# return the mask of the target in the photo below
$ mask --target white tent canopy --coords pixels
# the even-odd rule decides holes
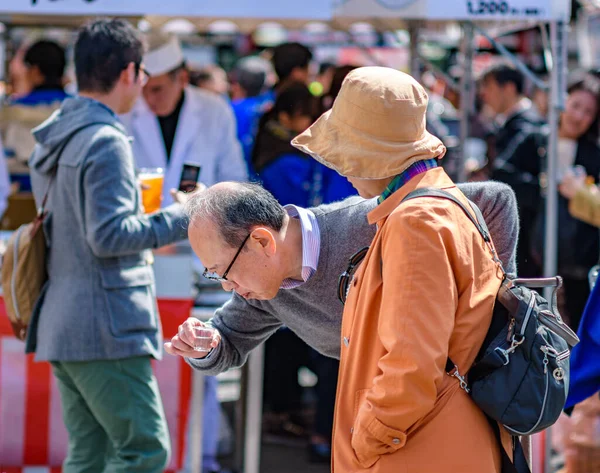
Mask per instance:
[[[229,18],[297,19],[325,19],[331,16],[331,6],[330,2],[319,0],[304,0],[300,2],[292,0],[263,0],[251,2],[247,0],[223,0],[219,1],[205,0],[174,0],[166,1],[130,0],[29,0],[14,2],[3,2],[0,6],[0,13],[28,15],[80,15],[143,16],[150,15],[169,16]]]
[[[259,0],[252,1],[246,0],[172,0],[168,1],[150,0],[22,0],[13,2],[4,1],[0,7],[0,21],[10,24],[33,24],[76,25],[93,16],[103,15],[145,19],[154,27],[162,27],[174,18],[184,18],[201,31],[208,31],[215,22],[226,19],[243,32],[250,32],[265,22],[276,22],[287,28],[301,28],[308,22],[316,20],[329,21],[334,28],[347,30],[356,21],[369,21],[377,30],[392,30],[406,28],[408,20],[449,21],[469,20],[487,22],[568,20],[571,4],[566,0],[492,0],[483,2],[475,0]]]
[[[31,22],[44,17],[43,23],[66,24],[79,24],[87,18],[95,16],[120,16],[137,18],[148,17],[152,24],[162,25],[174,17],[188,18],[199,30],[205,29],[211,23],[221,19],[227,19],[237,24],[241,31],[250,31],[264,21],[276,21],[290,28],[300,27],[307,21],[331,19],[332,6],[330,2],[322,0],[304,0],[300,2],[293,0],[218,0],[171,0],[167,1],[153,0],[22,0],[13,2],[5,1],[0,6],[0,19],[10,24],[34,24]]]

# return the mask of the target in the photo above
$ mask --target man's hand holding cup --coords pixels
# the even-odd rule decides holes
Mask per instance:
[[[166,352],[172,355],[178,355],[183,357],[200,359],[206,357],[210,351],[218,346],[221,340],[221,335],[216,329],[208,325],[193,317],[190,317],[179,327],[178,332],[171,340],[164,345]]]

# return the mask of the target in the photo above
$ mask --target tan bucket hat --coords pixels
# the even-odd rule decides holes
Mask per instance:
[[[391,68],[379,67],[363,67],[350,72],[346,78],[331,110],[325,113],[308,129],[293,140],[292,145],[344,176],[367,179],[382,179],[397,175],[417,161],[443,157],[446,149],[441,140],[426,131],[426,111],[429,97],[423,87],[411,76]]]

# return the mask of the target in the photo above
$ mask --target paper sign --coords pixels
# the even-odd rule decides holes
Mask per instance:
[[[368,19],[375,18],[392,20],[392,19],[466,20],[568,20],[570,16],[570,2],[566,0],[333,0],[334,18],[345,18]]]

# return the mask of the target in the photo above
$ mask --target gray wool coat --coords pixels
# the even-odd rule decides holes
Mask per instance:
[[[48,280],[33,316],[27,338],[26,351],[36,353],[36,360],[61,361],[83,361],[125,358],[148,355],[160,359],[162,352],[162,336],[156,301],[151,249],[187,238],[187,220],[181,205],[175,204],[151,215],[142,212],[140,188],[136,177],[130,141],[117,116],[101,103],[84,97],[68,98],[56,113],[33,132],[37,143],[30,161],[32,186],[37,206],[41,203],[56,168],[56,175],[51,185],[44,229],[49,249],[47,255]]]

